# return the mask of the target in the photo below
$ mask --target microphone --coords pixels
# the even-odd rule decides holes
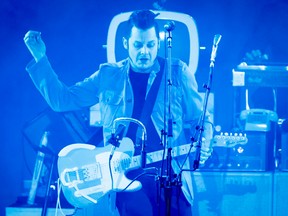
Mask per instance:
[[[222,37],[220,34],[216,34],[214,37],[213,44],[213,46],[218,46],[219,43]]]
[[[120,124],[117,128],[116,133],[115,131],[115,127],[112,131],[111,136],[108,140],[108,144],[109,143],[112,145],[110,154],[109,159],[110,160],[111,160],[113,156],[116,149],[117,148],[120,146],[120,142],[123,138],[124,133],[126,126],[122,124]]]
[[[216,34],[214,37],[212,50],[211,57],[211,62],[215,62],[216,55],[218,47],[218,45],[222,37],[220,34]]]
[[[167,31],[173,31],[175,28],[175,22],[174,21],[171,21],[167,22],[164,26],[164,27],[166,30]]]

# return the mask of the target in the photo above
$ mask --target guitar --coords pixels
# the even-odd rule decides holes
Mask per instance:
[[[63,148],[58,155],[58,171],[60,180],[62,184],[62,190],[65,197],[70,204],[76,207],[82,208],[90,204],[94,204],[105,195],[112,191],[135,191],[140,189],[142,185],[139,181],[131,181],[125,176],[125,172],[130,169],[140,167],[141,163],[141,156],[134,156],[134,145],[131,139],[124,137],[120,142],[120,146],[114,154],[110,162],[111,166],[111,174],[109,168],[109,158],[111,149],[111,145],[97,148],[94,145],[78,143],[69,145]],[[214,146],[228,147],[229,148],[239,144],[245,145],[248,142],[246,136],[222,134],[214,137],[212,141]],[[186,144],[172,148],[172,156],[174,157],[186,154],[190,151],[191,144]],[[147,153],[147,156],[146,164],[157,162],[162,160],[163,156],[163,150]],[[194,147],[191,151],[195,151]]]

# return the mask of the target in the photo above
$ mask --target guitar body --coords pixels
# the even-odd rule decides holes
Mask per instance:
[[[129,192],[139,190],[142,186],[139,181],[132,181],[125,176],[126,172],[133,168],[141,167],[141,156],[134,156],[134,145],[131,139],[125,137],[120,141],[120,145],[114,153],[110,162],[111,166],[111,172],[109,168],[109,160],[111,149],[111,145],[97,148],[93,145],[87,144],[72,144],[65,147],[58,153],[58,172],[60,180],[62,184],[62,190],[65,197],[70,204],[76,207],[82,208],[91,204],[95,204],[99,201],[100,202],[103,197],[113,191],[115,192],[124,190]],[[231,148],[238,144],[246,145],[247,141],[246,136],[234,136],[227,134],[222,134],[214,137],[212,141],[212,145],[222,147]],[[182,155],[189,154],[195,150],[191,144],[184,144],[184,145],[173,147],[171,152],[173,158]],[[146,153],[146,164],[150,164],[156,162],[161,161],[163,157],[163,150]],[[167,151],[166,150],[164,158],[166,158]]]
[[[65,147],[58,153],[58,171],[61,183],[62,183],[62,190],[65,197],[69,203],[76,207],[82,208],[90,204],[94,204],[106,194],[112,191],[120,191],[127,187],[132,182],[125,175],[126,170],[131,166],[131,159],[134,153],[134,147],[133,143],[130,139],[125,137],[121,142],[120,147],[115,151],[111,161],[111,173],[110,175],[109,162],[109,158],[111,150],[111,145],[97,148],[93,145],[85,144],[72,144]],[[134,191],[141,188],[141,183],[135,180],[127,189],[127,191]],[[111,174],[113,178],[113,185],[112,182]]]

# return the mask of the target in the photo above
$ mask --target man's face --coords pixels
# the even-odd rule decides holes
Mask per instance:
[[[131,31],[131,35],[129,39],[127,41],[124,37],[123,39],[123,43],[124,47],[128,50],[129,57],[131,61],[131,65],[134,70],[140,72],[138,71],[143,71],[143,72],[148,70],[152,67],[157,56],[158,50],[160,44],[156,34],[155,28],[153,27],[149,29],[145,30],[139,29],[135,27],[133,27]]]

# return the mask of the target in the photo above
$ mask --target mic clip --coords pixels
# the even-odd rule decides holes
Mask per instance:
[[[115,133],[112,133],[110,139],[109,137],[108,142],[112,145],[110,154],[109,158],[109,162],[111,160],[113,156],[116,149],[117,148],[120,146],[120,140],[122,139],[119,139],[119,135],[116,135],[115,137]]]
[[[110,155],[109,160],[111,160],[116,149],[117,148],[120,146],[120,142],[123,138],[125,127],[125,125],[120,124],[117,129],[115,133],[115,128],[114,126],[113,130],[111,134],[111,136],[108,140],[108,144],[109,142],[112,146]]]
[[[214,65],[215,60],[218,47],[218,45],[222,37],[222,35],[218,34],[217,33],[214,37],[211,56],[210,62],[211,61],[210,67],[213,67]]]
[[[170,21],[164,25],[165,30],[169,32],[169,31],[173,31],[175,28],[175,22],[174,21]]]
[[[108,142],[114,146],[114,147],[118,148],[120,145],[120,141],[121,139],[118,133],[116,136],[115,133],[112,133],[110,138],[109,138]]]

